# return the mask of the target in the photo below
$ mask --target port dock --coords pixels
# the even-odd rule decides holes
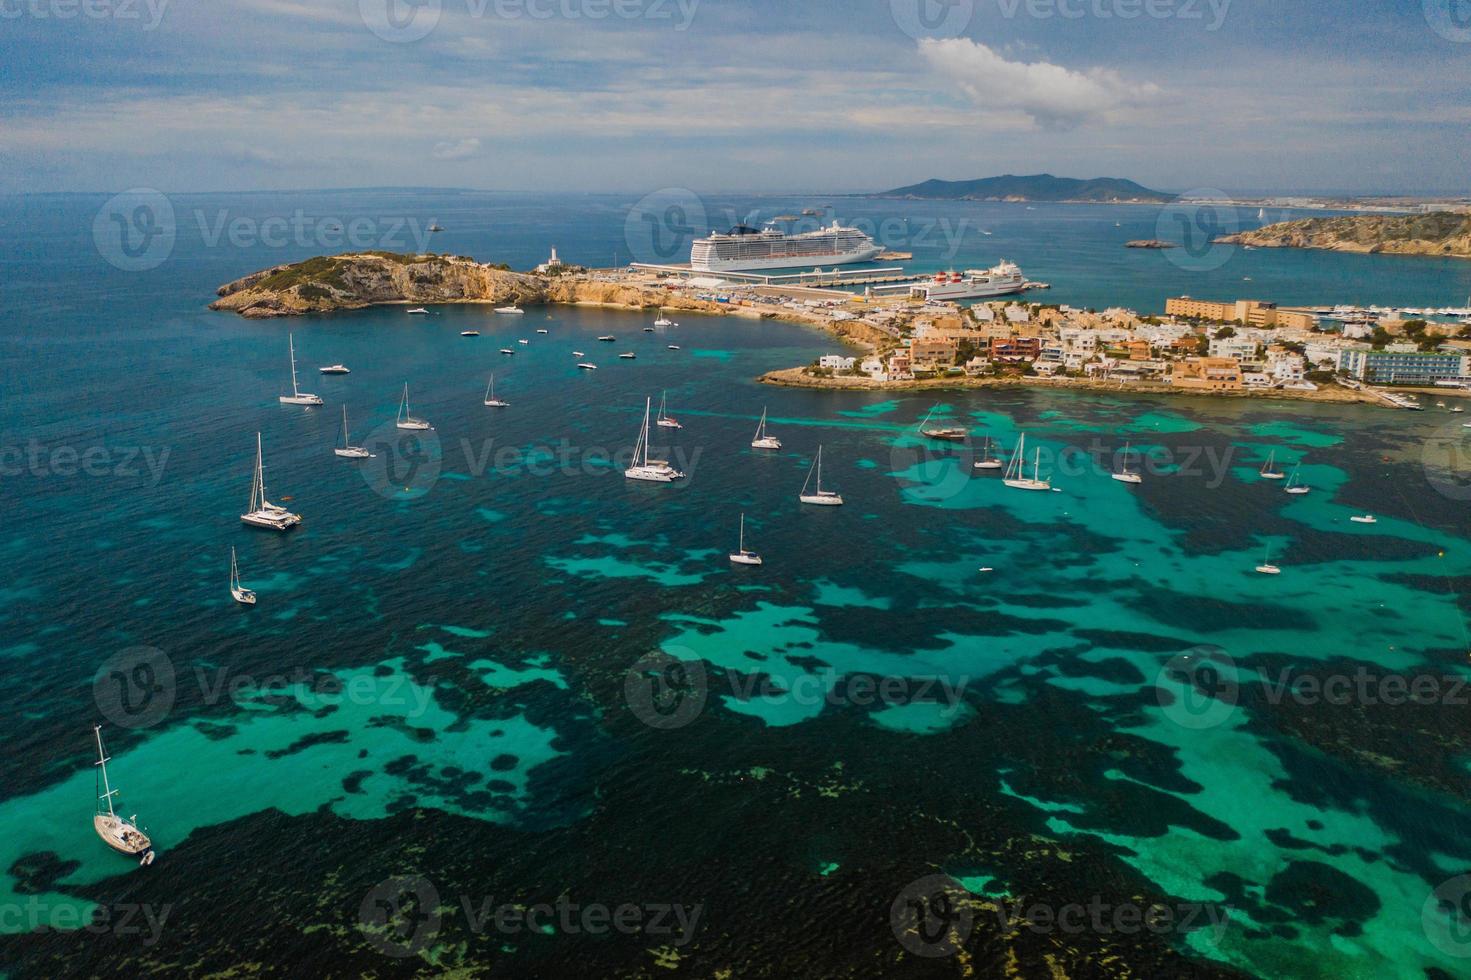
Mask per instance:
[[[643,263],[633,263],[632,268],[663,275],[676,275],[691,279],[700,278],[718,279],[726,282],[778,288],[837,288],[878,284],[908,282],[914,279],[915,275],[898,266],[868,269],[830,270],[818,270],[792,274],[770,275],[757,273],[728,271],[712,272],[692,269],[689,265],[667,265]]]

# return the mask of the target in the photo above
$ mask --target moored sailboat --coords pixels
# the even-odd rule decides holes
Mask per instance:
[[[412,416],[409,408],[407,383],[405,383],[399,411],[396,420],[396,428],[403,430],[409,430],[422,431],[432,429],[431,425],[426,421]]]
[[[1299,474],[1300,464],[1295,465],[1287,484],[1285,490],[1288,494],[1299,495],[1308,493],[1311,488],[1299,482]]]
[[[767,433],[767,410],[763,406],[763,413],[750,446],[757,449],[778,450],[782,448],[782,444],[778,438]]]
[[[153,863],[154,855],[151,839],[138,827],[136,814],[126,820],[114,812],[113,799],[120,792],[111,788],[106,766],[110,759],[105,753],[100,733],[101,725],[94,725],[94,733],[99,754],[97,778],[103,791],[98,795],[94,815],[94,828],[99,837],[112,849],[126,856],[138,858],[141,867]],[[104,801],[107,808],[104,813],[103,806]]]
[[[252,590],[243,587],[240,582],[238,567],[235,548],[231,548],[230,591],[233,599],[238,603],[245,605],[255,605],[257,601],[256,593]]]
[[[294,336],[288,333],[288,341],[290,356],[292,388],[292,394],[279,396],[279,403],[312,406],[318,406],[323,404],[322,398],[316,394],[299,391],[298,381],[294,351]]]
[[[646,401],[646,408],[639,437],[635,447],[631,465],[624,471],[627,479],[649,482],[670,483],[677,479],[683,478],[684,474],[671,466],[666,461],[649,458],[650,440],[650,421],[652,413],[651,396]]]
[[[373,454],[365,448],[351,445],[346,409],[345,404],[342,411],[343,417],[342,421],[343,445],[334,449],[334,454],[342,458],[359,459],[372,458]]]
[[[661,406],[656,419],[656,425],[667,428],[677,429],[681,429],[682,425],[675,419],[667,414],[667,394],[661,391]]]
[[[494,390],[494,376],[492,372],[490,376],[488,385],[483,402],[486,407],[501,408],[509,407],[509,403],[496,397]]]
[[[1132,484],[1142,484],[1142,475],[1136,471],[1130,470],[1128,466],[1128,459],[1131,445],[1127,442],[1122,452],[1122,460],[1119,470],[1111,474],[1112,480]]]
[[[1051,489],[1050,481],[1040,479],[1039,473],[1040,461],[1040,448],[1035,451],[1033,475],[1028,479],[1024,473],[1025,449],[1025,434],[1018,436],[1018,441],[1003,478],[1004,485],[1013,488],[1034,491],[1046,491]]]
[[[252,526],[284,531],[301,523],[301,515],[293,513],[283,507],[269,502],[266,496],[263,477],[263,458],[261,437],[258,431],[257,436],[257,451],[250,498],[247,512],[241,515],[242,522]]]
[[[817,453],[799,497],[800,503],[822,506],[838,506],[843,504],[843,499],[840,494],[822,488],[821,474],[823,449],[820,444]],[[815,477],[815,487],[812,486]]]
[[[988,436],[984,441],[980,455],[973,465],[974,469],[989,470],[1002,469],[1006,464],[994,453],[992,439]]]
[[[1285,474],[1275,468],[1275,450],[1271,450],[1259,474],[1262,479],[1273,480],[1281,480],[1285,478]]]
[[[736,552],[732,553],[728,556],[732,563],[755,566],[764,564],[762,557],[758,554],[745,548],[744,541],[744,513],[740,517],[740,527],[738,548]]]

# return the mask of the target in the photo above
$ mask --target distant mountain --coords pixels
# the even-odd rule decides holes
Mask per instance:
[[[948,200],[972,200],[1113,203],[1131,202],[1146,203],[1163,203],[1175,200],[1176,196],[1146,188],[1133,181],[1120,178],[1099,178],[1091,179],[1061,178],[1048,174],[1025,176],[1009,175],[965,181],[947,181],[935,179],[885,192],[877,196]]]

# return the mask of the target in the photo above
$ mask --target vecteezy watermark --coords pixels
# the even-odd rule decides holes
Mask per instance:
[[[45,928],[67,931],[82,931],[95,935],[107,935],[130,940],[137,937],[139,945],[150,948],[157,943],[174,906],[170,903],[162,904],[117,902],[98,905],[88,910],[73,902],[51,903],[36,894],[23,899],[0,902],[0,934],[26,933]]]
[[[410,216],[313,216],[298,208],[288,215],[252,216],[232,214],[227,208],[210,212],[195,208],[191,218],[206,249],[224,246],[239,248],[296,248],[326,251],[345,249],[356,251],[372,250],[426,253],[437,221]]]
[[[116,21],[122,23],[142,22],[142,31],[153,31],[160,25],[171,0],[0,0],[0,21],[25,18],[63,21],[79,19]]]
[[[1471,500],[1471,429],[1453,421],[1440,427],[1426,439],[1422,447],[1421,463],[1428,482],[1438,493],[1452,500],[1461,501]]]
[[[803,673],[785,682],[763,673],[745,673],[728,669],[712,673],[692,651],[677,646],[641,656],[625,674],[625,700],[633,714],[647,726],[662,730],[682,728],[700,716],[713,693],[742,702],[759,700],[807,706],[871,708],[920,703],[936,704],[941,718],[952,718],[964,709],[964,694],[971,678],[940,676],[913,677],[841,672],[829,667]]]
[[[422,876],[410,875],[388,878],[369,891],[359,907],[358,927],[372,947],[392,959],[418,956],[434,946],[449,917],[463,917],[463,925],[474,935],[556,934],[566,936],[600,936],[612,933],[664,938],[679,948],[692,941],[704,910],[704,903],[638,902],[605,903],[576,901],[564,893],[551,902],[497,901],[494,896],[463,894],[447,904],[432,881]]]
[[[1223,25],[1228,15],[1232,0],[995,0],[1004,18],[1011,20],[1021,14],[1031,19],[1046,20],[1056,18],[1071,20],[1090,18],[1101,20],[1135,20],[1142,17],[1155,20],[1204,21],[1211,17],[1204,30],[1216,31]]]
[[[665,188],[646,195],[630,208],[625,218],[625,243],[633,261],[654,264],[664,264],[687,261],[690,257],[693,240],[711,231],[704,202],[699,195],[685,188]]]
[[[1175,201],[1161,209],[1156,224],[1156,239],[1176,243],[1179,247],[1164,250],[1170,262],[1188,271],[1197,272],[1210,271],[1224,266],[1234,253],[1235,245],[1217,240],[1238,231],[1238,218],[1235,206],[1223,202],[1230,198],[1222,191],[1211,188],[1199,188],[1187,192]]]
[[[146,271],[159,267],[171,254],[177,238],[177,230],[172,202],[159,191],[149,188],[134,188],[116,195],[107,200],[94,217],[92,232],[95,247],[103,259],[120,270],[130,272]]]
[[[1471,874],[1463,874],[1442,882],[1427,897],[1422,907],[1422,930],[1433,946],[1448,956],[1462,959],[1471,957]]]
[[[942,874],[935,874],[913,881],[901,891],[890,906],[890,925],[896,939],[909,951],[919,956],[938,958],[952,956],[964,946],[972,934],[978,904],[974,896],[950,877]]]
[[[32,437],[24,445],[0,444],[0,477],[15,477],[24,474],[39,478],[111,478],[123,480],[145,480],[148,486],[156,486],[160,480],[172,450],[169,446],[87,446],[61,445],[49,446]]]
[[[110,656],[93,676],[93,698],[102,716],[117,727],[140,729],[157,725],[169,715],[187,684],[190,703],[212,707],[224,703],[260,702],[276,698],[290,698],[307,710],[322,710],[346,704],[391,708],[407,719],[423,717],[432,703],[433,678],[421,685],[398,673],[385,676],[355,675],[346,680],[333,673],[294,666],[259,674],[197,664],[182,673],[164,651],[150,647],[131,647]]]
[[[358,0],[359,12],[365,26],[378,37],[392,43],[408,43],[424,39],[437,28],[447,8],[453,13],[476,20],[533,21],[566,20],[600,22],[610,20],[635,20],[671,24],[674,31],[687,31],[694,19],[701,0]]]
[[[1425,19],[1435,33],[1446,40],[1457,43],[1471,43],[1471,0],[1422,0],[1422,7]]]
[[[976,7],[975,0],[889,0],[890,12],[895,24],[907,35],[915,40],[932,39],[940,40],[958,38],[966,32],[974,18]]]
[[[1201,645],[1176,654],[1157,673],[1154,685],[1157,700],[1167,718],[1184,728],[1198,730],[1213,728],[1225,723],[1235,712],[1240,696],[1239,676],[1234,659],[1221,648]]]

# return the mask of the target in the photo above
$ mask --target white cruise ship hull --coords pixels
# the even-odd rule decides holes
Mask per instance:
[[[1025,291],[1025,281],[1021,276],[1014,279],[985,280],[964,280],[958,283],[935,283],[917,282],[911,287],[917,291],[922,290],[929,300],[948,300],[982,298],[1015,294]]]
[[[815,253],[808,255],[791,255],[769,258],[726,258],[713,257],[693,260],[691,266],[692,270],[710,272],[733,271],[785,270],[809,270],[814,267],[853,264],[871,261],[882,252],[882,247],[876,246],[840,253]]]

